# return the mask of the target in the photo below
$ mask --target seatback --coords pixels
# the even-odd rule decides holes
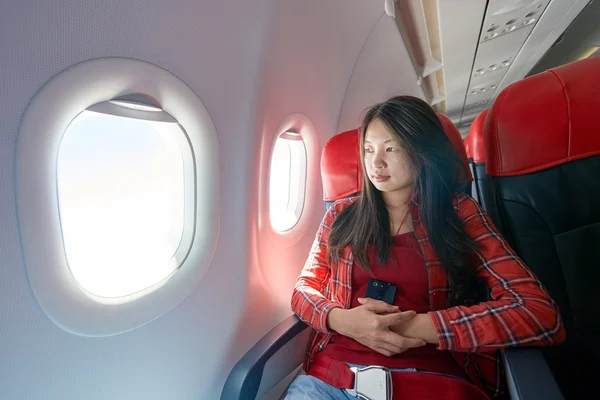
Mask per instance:
[[[596,118],[600,110],[600,57],[594,57],[563,66],[529,77],[506,88],[489,110],[484,126],[486,170],[491,179],[491,186],[483,186],[495,200],[494,206],[502,224],[501,230],[514,248],[547,288],[551,296],[559,305],[567,333],[567,341],[563,347],[544,349],[549,362],[567,398],[585,398],[595,392],[596,379],[600,376],[600,278],[600,132]]]
[[[363,179],[362,167],[360,162],[359,141],[360,129],[354,129],[336,135],[329,139],[323,148],[321,160],[321,172],[323,187],[323,197],[327,210],[336,200],[358,194],[362,190]]]
[[[358,195],[362,188],[363,182],[362,167],[360,161],[359,141],[360,127],[336,135],[329,139],[323,149],[321,160],[321,172],[323,187],[323,198],[325,202],[326,209],[335,201],[342,198]],[[460,133],[451,121],[444,115],[438,114],[443,128],[466,166],[468,165],[466,153]],[[473,179],[470,170],[466,170],[468,175],[465,179],[465,192],[470,194],[470,189]]]
[[[444,114],[438,113],[438,117],[446,134],[452,143],[456,151],[466,167],[467,167],[466,171],[465,184],[463,188],[464,192],[470,195],[472,194],[472,182],[474,181],[471,170],[468,166],[468,158],[461,134],[452,121],[446,116]]]
[[[488,111],[487,109],[477,116],[470,126],[469,131],[464,141],[464,145],[467,156],[470,169],[473,176],[472,189],[472,197],[482,204],[480,187],[485,176],[485,159],[483,137],[483,123]]]
[[[482,206],[486,212],[494,222],[498,229],[502,230],[503,226],[503,222],[498,216],[496,212],[497,208],[494,203],[496,198],[492,195],[494,186],[491,186],[491,180],[486,173],[485,164],[484,123],[489,110],[486,109],[475,118],[471,125],[467,136],[464,141],[465,150],[467,154],[470,169],[473,176],[472,189],[472,195]]]

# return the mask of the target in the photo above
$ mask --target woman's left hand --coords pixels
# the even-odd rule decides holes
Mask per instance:
[[[413,318],[389,327],[390,331],[407,338],[421,339],[430,344],[438,344],[439,341],[436,329],[430,316],[426,313],[420,313]],[[382,301],[369,298],[362,298],[358,301],[363,305],[364,305],[374,302],[376,303],[389,304]]]

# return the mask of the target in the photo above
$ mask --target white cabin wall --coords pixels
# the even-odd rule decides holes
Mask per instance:
[[[358,0],[340,0],[323,2],[318,0],[302,1],[286,0],[279,3],[274,21],[269,30],[261,81],[256,128],[259,136],[252,153],[256,156],[252,190],[255,198],[249,209],[250,229],[249,235],[248,288],[245,294],[245,318],[241,320],[237,338],[228,358],[231,366],[255,343],[275,325],[291,314],[290,297],[298,275],[305,261],[324,212],[320,174],[320,155],[324,143],[336,133],[337,120],[350,78],[363,46],[373,28],[384,13],[383,3]],[[311,123],[314,128],[316,146],[309,148],[308,161],[311,172],[307,177],[307,187],[310,191],[298,226],[291,230],[291,235],[280,235],[271,229],[268,215],[270,150],[283,120],[295,113],[303,114]]]
[[[248,199],[249,166],[254,156],[246,150],[256,141],[253,132],[265,34],[272,19],[274,0],[162,1],[103,0],[97,1],[51,0],[4,0],[0,17],[0,141],[0,246],[2,278],[0,284],[0,399],[99,399],[217,399],[226,376],[219,367],[233,337],[243,298],[247,258],[245,229]],[[141,59],[166,69],[187,83],[204,102],[215,123],[220,143],[221,163],[214,168],[221,178],[220,232],[220,239],[210,268],[194,292],[169,313],[143,327],[113,337],[95,338],[72,335],[54,325],[41,310],[28,285],[19,238],[14,199],[14,151],[20,119],[30,99],[48,79],[67,67],[89,59],[114,56]]]
[[[307,257],[309,249],[324,211],[320,173],[320,152],[325,142],[336,133],[337,118],[354,67],[367,37],[383,13],[383,4],[354,0],[350,1],[286,1],[282,3],[273,32],[269,37],[263,73],[263,91],[260,98],[260,118],[257,129],[262,136],[257,161],[257,209],[268,201],[268,184],[271,146],[279,126],[286,116],[295,113],[302,113],[313,123],[317,145],[309,162],[314,173],[307,177],[307,185],[314,192],[307,197],[300,223],[301,234],[292,233],[292,237],[281,237],[265,227],[269,222],[267,212],[255,222],[258,233],[258,247],[257,261],[274,300],[289,312],[290,295],[300,269]],[[273,246],[274,242],[280,244],[279,248]]]
[[[410,95],[425,99],[422,87],[417,84],[417,75],[412,64],[406,47],[393,19],[387,15],[383,15],[374,28],[363,48],[352,75],[341,110],[337,127],[337,133],[342,132],[360,127],[362,117],[368,107],[378,102],[384,101],[395,95]]]
[[[314,126],[318,151],[311,161],[317,169],[320,150],[328,138],[354,124],[355,112],[396,92],[421,93],[399,35],[390,28],[394,25],[383,13],[383,1],[345,0],[249,0],[176,0],[165,2],[130,0],[77,1],[73,0],[5,0],[0,15],[0,158],[0,272],[0,399],[217,399],[230,368],[253,343],[290,312],[289,297],[324,212],[319,174],[313,174],[308,183],[314,192],[307,209],[304,233],[288,248],[269,248],[269,238],[260,227],[257,211],[266,198],[270,146],[278,126],[285,117],[296,112],[305,114]],[[14,198],[15,145],[21,118],[29,101],[46,81],[59,72],[79,62],[102,57],[129,57],[156,64],[186,82],[204,102],[217,128],[221,159],[215,169],[220,178],[220,236],[212,263],[199,285],[181,304],[153,322],[123,334],[98,339],[69,334],[50,321],[39,306],[29,286],[20,243]]]

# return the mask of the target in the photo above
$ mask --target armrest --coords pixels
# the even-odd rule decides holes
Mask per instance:
[[[225,383],[221,396],[221,400],[254,400],[258,392],[266,363],[281,349],[305,330],[308,327],[293,314],[279,324],[269,332],[258,342],[239,360],[230,373]],[[542,398],[546,400],[565,400],[539,348],[529,347],[507,348],[502,353],[511,400],[536,400]],[[297,352],[296,358],[286,360],[289,365],[296,366],[302,363],[303,352]],[[289,374],[293,369],[279,371],[282,376]]]
[[[519,347],[506,349],[502,351],[503,358],[509,390],[511,400],[535,400],[539,399],[550,400],[565,400],[547,363],[540,349],[533,347]]]
[[[239,360],[230,373],[225,383],[221,396],[221,400],[255,400],[262,378],[265,365],[281,348],[305,330],[308,326],[294,315],[292,315],[280,323],[268,333],[258,342]],[[282,367],[284,369],[277,371],[284,377],[290,373],[302,363],[305,347],[300,351],[295,353],[291,358],[287,357],[285,363],[295,367],[289,368],[287,365]]]

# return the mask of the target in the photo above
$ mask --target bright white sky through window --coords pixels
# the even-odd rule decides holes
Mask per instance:
[[[101,297],[119,297],[132,294],[161,282],[178,268],[179,264],[174,256],[182,240],[184,228],[184,159],[176,135],[185,135],[178,124],[147,121],[84,111],[69,126],[60,145],[57,166],[57,178],[60,215],[66,255],[70,270],[76,280],[86,291]]]
[[[271,160],[270,177],[270,217],[272,225],[276,230],[281,232],[286,231],[295,226],[299,219],[303,209],[306,173],[306,151],[304,143],[298,134],[287,133],[277,138],[274,146]]]

